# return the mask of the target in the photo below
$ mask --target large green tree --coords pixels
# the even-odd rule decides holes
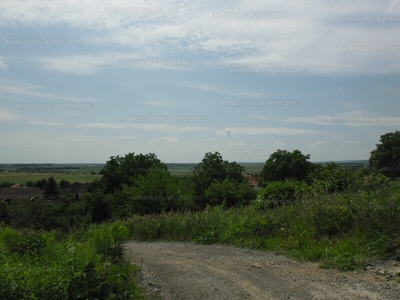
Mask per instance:
[[[292,152],[285,150],[278,150],[270,155],[263,168],[262,176],[265,182],[272,181],[282,181],[290,179],[300,181],[302,181],[306,178],[307,174],[313,170],[314,166],[310,161],[309,163],[310,155],[303,155],[300,150],[295,150]]]
[[[193,190],[191,186],[177,176],[173,176],[167,171],[163,169],[158,169],[158,172],[151,172],[141,177],[136,181],[136,185],[131,187],[124,185],[121,193],[119,193],[124,201],[117,203],[116,207],[124,207],[128,214],[148,214],[159,213],[169,211],[175,211],[195,208]],[[117,194],[115,198],[120,197]]]
[[[167,170],[166,165],[160,161],[154,153],[144,155],[142,154],[136,155],[133,153],[129,153],[123,157],[117,156],[116,157],[112,156],[103,169],[98,173],[104,176],[100,179],[100,185],[103,192],[107,194],[112,193],[117,190],[121,190],[123,184],[130,186],[134,186],[137,179],[142,176],[157,169],[162,169]]]
[[[243,173],[244,172],[244,168],[235,162],[224,161],[219,152],[211,153],[210,152],[205,154],[203,160],[194,168],[193,175],[193,179],[196,199],[200,208],[204,208],[208,204],[212,205],[218,202],[214,197],[210,197],[211,194],[217,194],[209,192],[206,196],[206,192],[212,184],[221,183],[227,180],[233,184],[226,183],[221,186],[214,186],[213,191],[234,186],[245,181]]]
[[[376,144],[376,149],[372,151],[369,161],[369,165],[374,169],[379,171],[385,175],[392,178],[396,178],[400,176],[400,131],[396,131],[394,132],[385,134],[380,137],[380,144]]]

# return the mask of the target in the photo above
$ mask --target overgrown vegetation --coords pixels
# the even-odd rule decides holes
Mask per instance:
[[[362,267],[371,260],[384,258],[390,255],[400,255],[400,185],[397,181],[373,190],[356,192],[348,192],[332,195],[320,195],[309,197],[289,205],[285,203],[275,209],[267,209],[256,201],[246,207],[226,209],[222,207],[208,208],[202,212],[168,213],[157,215],[131,218],[127,221],[131,238],[149,241],[160,240],[190,241],[203,244],[221,243],[253,248],[280,251],[301,259],[321,262],[322,266],[338,268],[342,270],[351,270]]]
[[[128,236],[128,229],[122,224],[118,222],[113,224],[93,225],[87,230],[80,230],[66,237],[60,231],[46,232],[27,230],[20,231],[4,226],[0,226],[0,288],[1,299],[145,299],[143,293],[136,285],[135,275],[137,268],[122,259],[123,244]]]

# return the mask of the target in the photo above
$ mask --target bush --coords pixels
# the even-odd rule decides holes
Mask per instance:
[[[265,188],[260,191],[256,200],[253,205],[259,209],[275,208],[279,206],[284,205],[292,204],[299,201],[309,199],[312,193],[311,187],[306,184],[302,182],[294,181],[287,180],[282,182],[269,182]]]
[[[127,229],[120,224],[109,224],[91,228],[90,233],[81,231],[67,237],[63,240],[56,242],[56,233],[27,232],[21,232],[8,228],[0,228],[0,245],[6,245],[0,248],[0,294],[2,299],[145,299],[142,293],[136,285],[135,274],[138,269],[127,262],[120,259],[116,260],[108,254],[99,254],[104,251],[98,249],[115,249],[116,244],[120,247],[122,240],[126,235]],[[28,251],[27,242],[21,249],[19,242],[21,238],[27,240],[30,235],[34,236],[34,240],[43,241],[40,247],[35,246],[31,249],[42,249],[41,253]],[[115,235],[113,240],[110,235]],[[31,247],[36,243],[30,243]],[[103,246],[98,248],[98,244]]]
[[[25,186],[30,187],[35,187],[35,183],[32,181],[27,181],[25,184]]]
[[[12,254],[23,255],[27,254],[33,256],[42,254],[42,251],[46,245],[43,235],[34,231],[29,230],[25,230],[20,232],[16,230],[10,228],[2,229],[2,239],[7,251]]]
[[[311,204],[309,208],[313,213],[312,217],[313,223],[317,230],[317,234],[320,236],[332,236],[338,234],[342,234],[347,233],[352,231],[354,227],[356,217],[355,208],[340,201],[335,201],[334,198],[330,204],[326,199],[323,203],[319,202],[315,202]]]
[[[314,187],[317,190],[323,193],[335,193],[362,188],[363,180],[363,172],[350,168],[346,167],[342,167],[334,163],[329,163],[325,166],[320,167],[309,174],[306,181]]]
[[[59,184],[59,187],[62,188],[66,188],[70,186],[71,184],[70,182],[64,179],[62,179]]]
[[[207,189],[205,194],[207,201],[211,206],[215,206],[224,205],[228,207],[250,204],[249,203],[256,198],[257,192],[246,182],[235,182],[227,179],[222,182],[215,182],[210,185]]]
[[[15,184],[7,181],[5,181],[0,183],[0,188],[8,188],[12,186],[13,185]]]
[[[128,229],[123,225],[119,222],[109,224],[93,227],[87,232],[87,236],[88,240],[98,252],[100,254],[105,258],[117,259],[121,259],[123,254],[123,244],[128,238]]]

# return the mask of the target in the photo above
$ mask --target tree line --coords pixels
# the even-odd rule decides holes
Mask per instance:
[[[59,228],[67,230],[92,223],[99,223],[111,220],[126,219],[134,215],[158,214],[171,211],[202,210],[209,206],[233,207],[244,206],[256,201],[261,209],[269,209],[281,205],[288,205],[296,201],[304,201],[316,193],[338,193],[349,190],[364,189],[384,184],[400,176],[400,131],[382,135],[376,149],[372,151],[368,167],[360,170],[343,167],[331,162],[325,165],[311,163],[309,154],[305,155],[299,150],[290,151],[279,150],[272,154],[264,164],[262,172],[257,176],[259,189],[252,187],[244,175],[244,168],[237,163],[224,160],[219,152],[207,153],[190,175],[173,176],[169,173],[167,167],[154,153],[144,154],[129,153],[124,156],[112,156],[99,173],[103,176],[89,184],[88,193],[80,200],[59,187],[68,187],[69,183],[63,180],[58,187],[53,177],[29,184],[44,189],[44,198],[39,201],[0,203],[0,221],[18,228],[25,227],[48,230]]]

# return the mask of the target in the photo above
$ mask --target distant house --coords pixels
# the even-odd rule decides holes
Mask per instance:
[[[259,183],[257,177],[254,177],[256,176],[250,174],[246,174],[245,177],[250,184],[253,188],[257,188],[257,189],[259,188],[258,183]]]
[[[44,192],[42,189],[34,187],[24,188],[12,187],[10,188],[0,189],[0,201],[4,202],[8,202],[12,200],[29,200],[42,199],[44,194]]]
[[[15,184],[10,187],[11,188],[23,188],[23,184]]]

